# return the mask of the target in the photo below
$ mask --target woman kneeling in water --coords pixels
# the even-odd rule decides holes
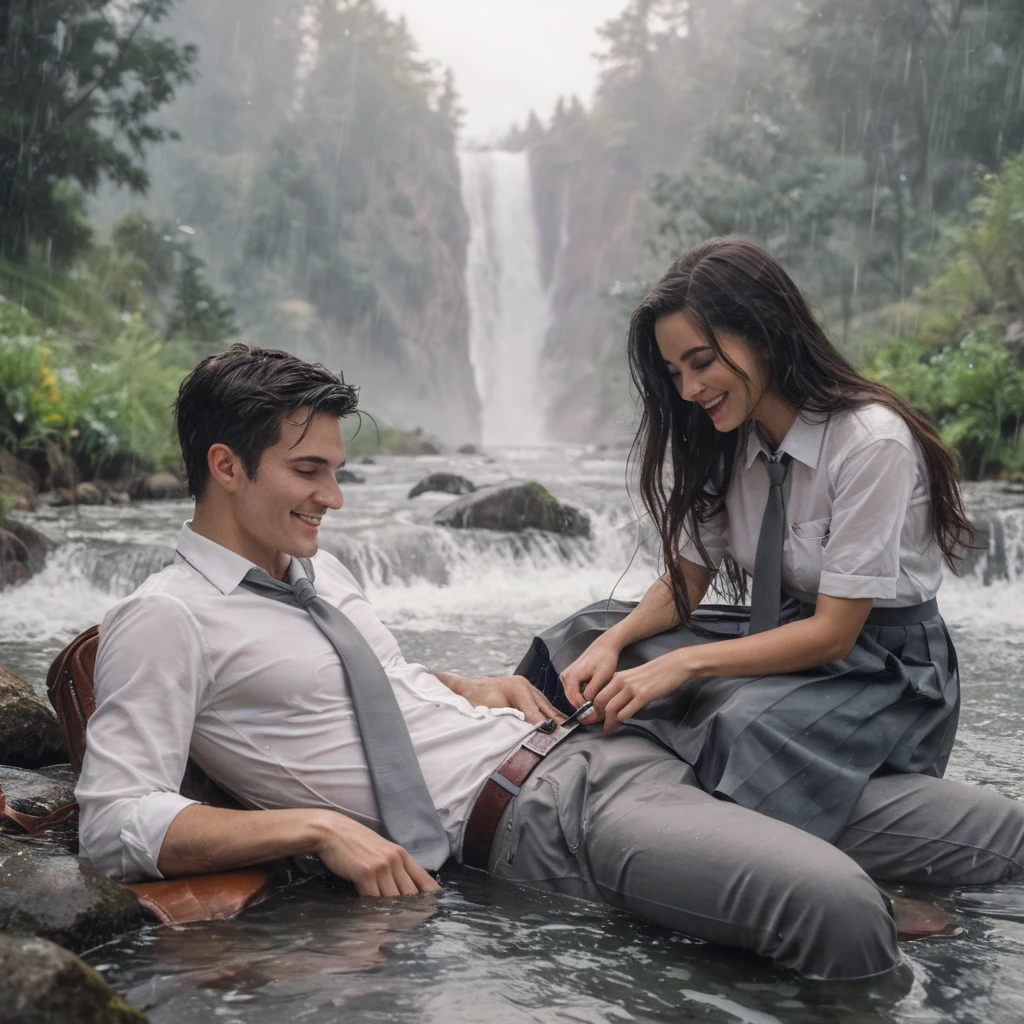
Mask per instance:
[[[875,877],[936,884],[992,883],[1020,871],[1024,833],[1022,805],[992,793],[941,779],[954,739],[960,702],[956,654],[935,602],[944,560],[952,567],[972,533],[957,485],[956,460],[929,424],[892,391],[863,377],[827,339],[796,285],[775,258],[749,241],[726,237],[701,244],[675,262],[631,316],[627,357],[644,409],[636,442],[644,503],[659,536],[667,570],[636,606],[600,601],[543,634],[520,669],[557,698],[557,671],[568,702],[577,707],[590,699],[608,731],[623,725],[645,730],[692,765],[705,791],[801,828],[843,848]],[[716,573],[717,585],[735,604],[698,606]],[[751,608],[740,606],[748,574],[754,575]]]

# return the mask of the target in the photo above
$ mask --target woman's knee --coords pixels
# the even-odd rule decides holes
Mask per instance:
[[[893,775],[870,781],[847,828],[836,843],[874,877],[930,885],[954,885],[991,884],[1020,877],[1024,869],[1024,804],[982,787],[921,775]]]

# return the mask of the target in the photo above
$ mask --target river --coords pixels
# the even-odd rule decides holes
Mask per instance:
[[[753,958],[689,940],[598,905],[492,884],[468,871],[443,874],[444,894],[392,902],[354,898],[341,887],[311,885],[286,891],[232,921],[144,931],[91,952],[86,958],[156,1024],[357,1020],[398,1022],[629,1021],[700,1021],[715,1024],[855,1024],[859,1022],[995,1022],[1024,1020],[1024,884],[940,894],[965,930],[961,937],[906,944],[904,968],[877,984],[847,987],[806,984]],[[499,456],[386,458],[354,467],[367,481],[345,486],[345,508],[325,519],[321,542],[351,567],[410,658],[431,666],[476,674],[507,672],[525,651],[534,632],[585,603],[607,596],[637,598],[653,575],[653,562],[637,545],[636,518],[626,491],[623,453],[582,448],[502,450]],[[992,485],[969,490],[971,507],[990,529],[991,548],[962,579],[948,578],[939,599],[961,657],[963,688],[962,723],[947,775],[1024,799],[1024,497]],[[61,543],[38,578],[0,593],[0,663],[42,688],[46,667],[63,644],[169,559],[187,502],[40,510],[25,518]],[[538,480],[592,516],[592,540],[450,531],[429,525],[430,514],[451,499],[443,495],[405,496],[415,481],[435,470],[455,470],[482,485],[514,477]]]

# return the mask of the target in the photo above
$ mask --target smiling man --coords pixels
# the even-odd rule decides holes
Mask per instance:
[[[325,369],[282,352],[237,346],[201,362],[180,387],[176,423],[196,513],[180,532],[175,560],[111,610],[102,623],[95,675],[96,710],[90,721],[79,788],[81,858],[112,877],[128,881],[224,870],[310,852],[364,895],[391,896],[437,890],[433,873],[450,857],[510,881],[605,902],[691,935],[755,952],[810,977],[845,981],[886,973],[901,961],[885,896],[853,860],[821,839],[701,791],[691,767],[645,735],[562,727],[553,708],[521,677],[472,679],[407,662],[347,568],[318,545],[322,516],[343,506],[335,474],[346,458],[340,419],[356,411],[356,390]],[[244,809],[205,805],[180,792],[189,757]],[[977,870],[993,881],[1006,867],[984,856]]]

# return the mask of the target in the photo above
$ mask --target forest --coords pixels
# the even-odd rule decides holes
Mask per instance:
[[[420,54],[406,27],[369,0],[170,0],[9,0],[0,17],[0,444],[50,487],[178,465],[169,412],[178,383],[196,359],[243,335],[344,367],[383,421],[472,440],[479,413],[467,351],[468,315],[464,284],[468,225],[459,190],[460,102],[454,75]],[[671,258],[697,239],[733,232],[752,237],[780,256],[815,301],[836,342],[866,371],[898,390],[935,423],[960,456],[964,478],[1022,474],[1024,454],[1024,9],[1018,0],[631,0],[602,29],[602,72],[593,98],[570,97],[508,132],[506,146],[529,149],[555,318],[547,343],[550,373],[562,389],[551,439],[616,439],[628,432],[630,400],[622,355],[627,310]],[[0,465],[0,513],[18,499],[17,476]]]

